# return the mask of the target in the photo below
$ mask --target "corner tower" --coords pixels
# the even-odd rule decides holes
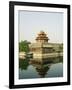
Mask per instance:
[[[47,36],[44,31],[40,31],[38,35],[35,40],[36,40],[36,42],[44,43],[48,43],[49,38]]]

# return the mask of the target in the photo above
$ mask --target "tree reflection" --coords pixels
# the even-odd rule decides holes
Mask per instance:
[[[25,59],[19,59],[19,69],[20,67],[23,71],[23,69],[26,70],[27,70],[27,69],[29,65],[29,59],[27,58]]]

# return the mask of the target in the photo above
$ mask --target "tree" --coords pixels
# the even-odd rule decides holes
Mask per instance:
[[[63,43],[59,45],[59,51],[62,52],[63,52]]]
[[[30,41],[29,43],[26,39],[25,41],[21,41],[19,44],[19,52],[23,51],[27,53],[28,51],[29,53],[29,47]]]

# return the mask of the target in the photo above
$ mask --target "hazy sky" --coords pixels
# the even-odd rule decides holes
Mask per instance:
[[[28,11],[19,11],[19,23],[18,21],[19,25],[18,24],[19,28],[19,41],[23,40],[27,40],[31,42],[35,42],[35,39],[38,33],[42,30],[46,33],[50,40],[49,41],[49,42],[62,43],[63,41],[63,13],[58,12],[60,13],[54,12],[42,12]]]

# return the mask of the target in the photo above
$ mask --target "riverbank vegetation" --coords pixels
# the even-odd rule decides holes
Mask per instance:
[[[19,42],[19,52],[27,52],[25,53],[29,52],[29,45],[31,43],[26,40],[24,41]]]

